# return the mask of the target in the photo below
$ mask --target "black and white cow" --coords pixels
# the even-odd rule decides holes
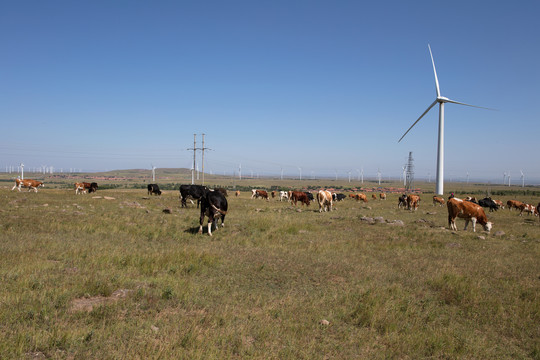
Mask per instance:
[[[398,198],[398,208],[402,208],[400,207],[404,206],[402,207],[407,208],[407,196],[405,193]]]
[[[157,184],[148,184],[147,188],[148,192],[148,195],[152,195],[153,194],[157,195],[161,195],[162,193]]]
[[[179,189],[180,193],[181,203],[181,207],[187,207],[186,201],[188,197],[192,199],[197,200],[197,207],[199,209],[200,199],[205,196],[207,192],[210,192],[206,186],[198,185],[181,185]]]
[[[478,203],[480,206],[489,208],[491,212],[495,210],[498,210],[498,205],[490,198],[492,197],[486,197],[486,198],[479,200]]]
[[[346,197],[347,196],[341,193],[338,194],[334,193],[332,195],[333,201],[341,201],[345,199]]]
[[[200,198],[201,203],[200,214],[200,223],[199,234],[202,234],[203,228],[203,224],[205,216],[209,217],[208,218],[208,234],[212,237],[212,227],[217,228],[217,223],[219,218],[221,217],[221,226],[224,227],[224,220],[228,210],[228,205],[227,200],[223,194],[219,191],[207,191],[205,195]]]

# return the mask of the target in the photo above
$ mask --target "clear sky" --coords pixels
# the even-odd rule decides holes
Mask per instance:
[[[417,177],[435,176],[438,110],[435,106],[399,144],[397,140],[435,99],[435,83],[427,44],[431,45],[443,96],[466,103],[498,109],[493,111],[446,104],[446,174],[447,179],[490,178],[502,181],[503,171],[509,171],[516,182],[522,168],[527,179],[540,179],[538,148],[540,121],[536,108],[540,93],[540,28],[538,24],[540,1],[526,1],[292,1],[2,1],[0,5],[0,121],[3,136],[0,145],[0,169],[23,162],[26,169],[43,165],[66,169],[98,170],[161,167],[192,167],[193,134],[206,135],[205,170],[218,173],[237,171],[240,163],[244,174],[295,174],[323,176],[358,176],[358,169],[364,169],[364,175],[374,177],[379,168],[383,177],[398,176],[410,150],[414,156]]]

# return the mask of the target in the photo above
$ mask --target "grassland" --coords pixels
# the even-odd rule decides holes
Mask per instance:
[[[336,205],[336,211],[319,214],[316,204],[298,209],[278,201],[251,200],[246,191],[238,198],[230,196],[226,226],[214,232],[214,236],[198,235],[198,212],[193,206],[181,210],[177,191],[167,191],[160,197],[148,197],[145,190],[116,188],[98,191],[97,195],[75,195],[67,180],[33,193],[11,191],[5,182],[0,186],[0,358],[119,359],[219,359],[228,358],[305,359],[399,358],[540,359],[540,220],[531,216],[518,217],[516,212],[504,210],[488,215],[495,225],[492,233],[463,231],[463,222],[458,222],[459,232],[447,230],[446,208],[432,207],[427,194],[416,213],[397,209],[397,194],[390,195],[388,200],[359,203],[348,199]],[[497,196],[503,201],[514,198],[536,204],[540,199],[534,191],[517,196]],[[273,182],[253,179],[251,185],[271,187]],[[472,185],[464,191],[481,193],[484,189]],[[384,218],[372,224],[364,218]]]

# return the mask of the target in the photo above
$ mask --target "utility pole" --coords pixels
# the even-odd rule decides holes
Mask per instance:
[[[203,186],[205,184],[205,180],[204,165],[204,151],[207,150],[211,150],[210,148],[206,148],[205,145],[204,138],[205,134],[203,132],[202,134],[202,149],[201,147],[202,153],[202,178],[203,176],[202,182]]]
[[[191,184],[193,185],[195,180],[195,176],[196,158],[196,149],[197,151],[196,144],[196,134],[194,134],[194,143],[193,148],[189,148],[186,150],[193,150],[193,158],[192,173],[192,179]]]

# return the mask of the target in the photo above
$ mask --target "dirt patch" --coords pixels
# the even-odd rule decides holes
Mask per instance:
[[[109,297],[97,296],[88,298],[84,298],[74,299],[71,304],[70,311],[75,312],[83,311],[90,312],[96,307],[99,306],[116,302],[121,299],[125,298],[129,293],[133,291],[128,289],[119,289],[112,293]]]

